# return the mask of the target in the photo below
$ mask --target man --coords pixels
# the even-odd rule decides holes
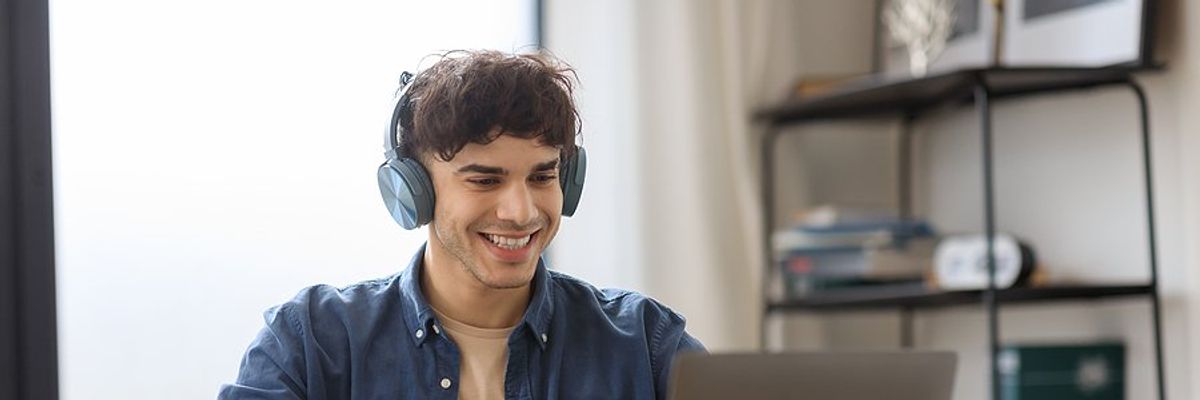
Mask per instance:
[[[582,180],[573,176],[584,153],[574,144],[578,121],[573,99],[573,71],[550,56],[537,54],[510,55],[492,51],[452,52],[407,83],[398,99],[389,130],[389,159],[380,170],[381,189],[396,220],[410,229],[428,223],[428,240],[399,275],[340,288],[314,286],[265,313],[266,325],[245,354],[236,383],[221,387],[220,399],[523,399],[594,398],[631,399],[665,398],[672,358],[682,351],[705,351],[701,343],[685,332],[683,317],[640,293],[598,288],[550,269],[540,255],[557,233],[562,213],[572,214]]]

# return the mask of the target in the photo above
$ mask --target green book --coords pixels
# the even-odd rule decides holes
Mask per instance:
[[[1002,400],[1119,400],[1125,398],[1125,344],[1116,342],[1073,345],[1012,345],[1003,347],[997,360],[1001,375]]]

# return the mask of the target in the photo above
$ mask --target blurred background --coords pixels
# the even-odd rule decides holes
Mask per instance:
[[[841,313],[799,312],[764,317],[764,265],[772,265],[767,296],[801,296],[779,271],[762,249],[776,232],[847,221],[861,215],[892,217],[899,206],[900,119],[885,115],[791,126],[774,148],[775,219],[763,221],[761,141],[769,128],[754,113],[896,66],[893,43],[880,28],[881,5],[873,0],[636,0],[293,1],[109,1],[53,0],[49,7],[60,389],[62,399],[214,398],[219,385],[234,380],[242,353],[263,324],[261,313],[313,283],[341,285],[396,273],[425,239],[425,229],[407,232],[394,224],[380,203],[373,170],[382,162],[381,129],[400,72],[429,66],[431,54],[451,49],[549,50],[578,70],[582,137],[591,159],[580,212],[565,222],[548,255],[555,268],[594,283],[642,291],[687,316],[689,331],[714,351],[754,351],[765,345],[774,350],[875,350],[896,348],[908,320],[913,348],[956,351],[960,356],[955,399],[988,399],[986,316],[977,306],[937,308],[904,319],[888,309]],[[1017,236],[1037,252],[1038,282],[1097,284],[1147,281],[1148,248],[1136,101],[1127,90],[1101,89],[1046,94],[993,105],[997,229]],[[1154,1],[1152,61],[1166,68],[1137,74],[1149,97],[1167,396],[1200,399],[1192,371],[1200,360],[1200,277],[1200,80],[1200,5],[1178,0]],[[984,228],[978,121],[971,108],[951,105],[928,112],[913,124],[911,209],[939,234],[979,234]],[[1130,399],[1157,399],[1151,309],[1145,298],[1004,307],[1000,335],[1003,343],[1122,343],[1124,392]],[[926,259],[916,279],[927,287],[932,268]]]

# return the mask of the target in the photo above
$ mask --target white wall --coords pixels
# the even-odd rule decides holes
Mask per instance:
[[[303,287],[319,283],[339,285],[392,274],[401,269],[426,235],[424,230],[406,232],[396,226],[380,203],[374,171],[382,160],[382,130],[400,70],[414,70],[423,56],[443,49],[488,47],[511,51],[533,41],[533,10],[530,1],[436,1],[322,3],[277,1],[58,1],[51,8],[60,359],[62,399],[201,399],[214,397],[220,384],[234,379],[242,353],[263,324],[260,312],[291,297]]]
[[[563,225],[550,250],[553,267],[599,286],[644,290],[644,274],[641,260],[642,234],[636,227],[643,214],[635,202],[640,192],[637,182],[640,148],[635,145],[638,131],[634,128],[639,114],[639,99],[633,96],[639,78],[634,67],[634,57],[626,50],[635,44],[635,1],[546,1],[545,47],[574,67],[580,79],[576,94],[582,127],[580,142],[588,152],[589,161],[585,189],[575,216],[563,219]]]

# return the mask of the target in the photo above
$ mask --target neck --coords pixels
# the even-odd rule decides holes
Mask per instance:
[[[474,327],[492,329],[514,327],[522,318],[532,296],[532,287],[529,283],[521,287],[497,289],[486,286],[472,275],[461,262],[443,249],[430,243],[424,255],[422,272],[420,278],[422,290],[431,306],[450,318]]]

